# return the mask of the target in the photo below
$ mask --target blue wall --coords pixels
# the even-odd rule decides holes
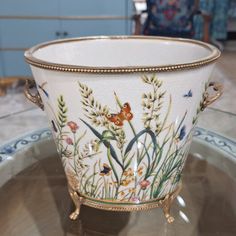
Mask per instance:
[[[31,75],[29,68],[24,61],[23,53],[25,49],[39,43],[60,38],[96,35],[120,35],[131,34],[131,29],[132,21],[124,18],[132,16],[132,0],[0,0],[0,77],[11,76],[27,76]],[[98,19],[68,20],[59,18],[69,16],[96,17],[107,16],[120,17],[123,19]],[[19,19],[14,16],[31,17],[41,16],[44,17],[56,17],[53,19]],[[10,19],[6,17],[12,17],[15,19]]]

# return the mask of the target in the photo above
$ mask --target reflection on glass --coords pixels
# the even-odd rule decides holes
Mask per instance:
[[[187,223],[190,223],[190,221],[186,214],[181,211],[179,211],[179,214],[182,219]]]
[[[206,159],[199,153],[193,153],[194,157],[198,158],[198,159],[202,160]]]
[[[180,206],[185,207],[186,207],[186,204],[184,200],[181,196],[178,195],[177,198],[177,200]]]

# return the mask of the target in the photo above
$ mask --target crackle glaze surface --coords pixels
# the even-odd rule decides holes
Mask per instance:
[[[140,203],[161,198],[174,191],[179,182],[191,139],[192,131],[197,119],[203,99],[203,95],[207,87],[208,79],[212,69],[212,64],[202,68],[189,71],[152,74],[98,75],[75,74],[52,72],[42,73],[41,69],[33,67],[33,73],[36,79],[38,89],[42,99],[52,128],[58,151],[61,157],[70,186],[83,196],[108,202]]]

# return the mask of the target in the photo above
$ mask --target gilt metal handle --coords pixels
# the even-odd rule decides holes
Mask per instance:
[[[208,86],[208,88],[212,87],[215,92],[216,92],[214,96],[213,94],[212,97],[207,90],[204,94],[204,101],[203,101],[201,110],[203,110],[208,106],[218,99],[223,93],[223,85],[220,83],[214,82],[210,82]]]
[[[44,106],[40,95],[38,91],[34,94],[33,95],[30,91],[31,88],[36,87],[36,84],[34,80],[26,79],[25,84],[24,93],[27,99],[38,106],[43,110],[44,110]]]

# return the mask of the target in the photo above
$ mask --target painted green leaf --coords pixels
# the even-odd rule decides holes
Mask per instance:
[[[153,151],[155,152],[157,148],[157,143],[155,134],[149,129],[145,129],[141,131],[129,142],[129,143],[126,148],[125,152],[125,156],[126,155],[130,152],[133,147],[134,143],[136,143],[141,136],[146,133],[149,134],[152,140],[153,147]]]
[[[120,161],[119,160],[115,151],[115,150],[111,144],[106,140],[104,140],[102,135],[96,130],[85,121],[81,119],[80,119],[94,134],[104,145],[106,148],[110,149],[110,153],[113,158],[122,169],[123,171],[124,169],[124,168]]]

